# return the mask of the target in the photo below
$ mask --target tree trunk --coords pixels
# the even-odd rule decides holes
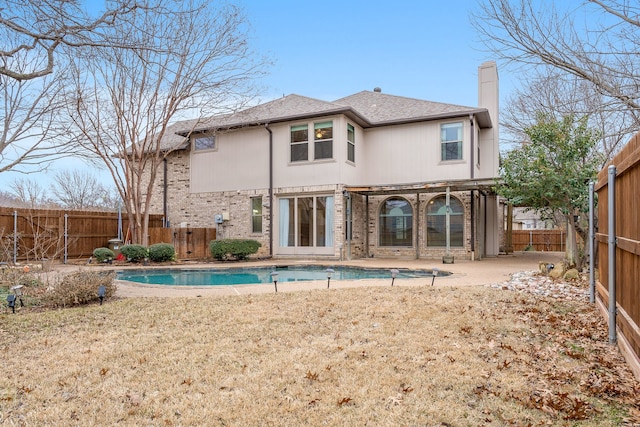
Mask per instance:
[[[567,241],[566,256],[569,267],[580,269],[581,267],[581,258],[579,255],[577,237],[578,237],[578,233],[576,229],[576,223],[574,215],[570,213],[567,217]]]

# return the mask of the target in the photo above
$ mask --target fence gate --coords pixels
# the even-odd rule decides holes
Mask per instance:
[[[149,244],[162,243],[170,243],[174,245],[177,259],[199,259],[210,257],[209,248],[209,242],[216,239],[216,232],[215,228],[149,228]]]

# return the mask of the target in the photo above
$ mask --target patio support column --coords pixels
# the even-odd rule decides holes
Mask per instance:
[[[365,249],[365,258],[369,258],[370,254],[369,253],[369,197],[368,193],[365,197],[365,222],[364,227]]]
[[[446,198],[445,221],[445,228],[446,250],[445,259],[448,264],[451,258],[450,247],[450,187],[446,187]]]
[[[420,192],[416,193],[417,198],[416,201],[416,216],[415,214],[416,222],[416,236],[415,240],[416,248],[416,259],[420,259],[420,224],[421,220],[420,207]]]
[[[475,191],[471,189],[470,194],[470,229],[471,237],[470,241],[471,259],[472,261],[475,260],[475,242],[476,236],[475,217],[476,219],[475,210]]]

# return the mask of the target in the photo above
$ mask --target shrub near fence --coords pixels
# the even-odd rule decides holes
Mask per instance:
[[[640,133],[637,133],[629,142],[613,159],[609,164],[616,166],[615,189],[615,230],[608,230],[609,214],[608,198],[609,194],[608,177],[608,165],[600,171],[595,188],[598,198],[598,232],[596,236],[599,276],[597,283],[597,301],[604,315],[608,317],[609,307],[609,268],[615,268],[616,312],[616,326],[619,330],[618,343],[625,357],[630,363],[637,377],[640,378],[640,223],[637,218],[640,206]],[[615,234],[615,265],[610,265],[608,250],[609,233]]]
[[[110,240],[117,237],[118,229],[118,212],[29,209],[0,207],[0,261],[12,263],[14,251],[14,222],[18,237],[16,241],[17,251],[16,259],[20,261],[38,261],[44,258],[55,258],[60,259],[64,257],[65,238],[67,243],[67,257],[71,259],[86,258],[92,255],[94,249],[108,246]],[[208,257],[208,242],[216,238],[215,229],[203,228],[199,229],[181,228],[162,228],[163,220],[162,215],[149,215],[149,245],[156,243],[170,243],[174,245],[177,259],[202,258]],[[129,225],[126,215],[122,215],[122,229],[125,236]]]

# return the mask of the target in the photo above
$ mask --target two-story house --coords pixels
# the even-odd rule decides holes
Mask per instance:
[[[166,145],[181,143],[180,147],[169,155],[153,195],[153,211],[162,211],[171,226],[218,227],[218,238],[250,238],[262,242],[261,254],[277,257],[322,257],[347,259],[365,257],[438,258],[446,255],[467,259],[497,255],[501,220],[497,197],[492,190],[498,171],[498,77],[496,63],[487,61],[478,68],[478,107],[467,107],[389,95],[376,88],[329,102],[296,95],[290,95],[232,114],[176,123]]]

